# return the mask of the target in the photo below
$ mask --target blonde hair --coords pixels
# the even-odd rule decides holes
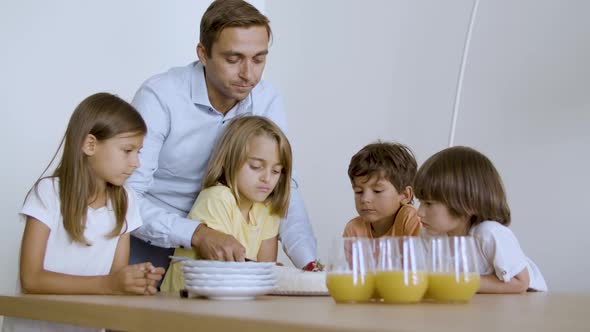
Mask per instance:
[[[486,156],[471,148],[459,146],[445,149],[433,155],[419,168],[414,183],[416,197],[421,200],[431,200],[439,202],[445,205],[453,216],[469,219],[469,228],[485,220],[496,221],[507,226],[511,223],[511,216],[503,184],[499,174],[493,164]]]
[[[289,204],[292,167],[292,155],[290,143],[284,134],[277,125],[267,118],[259,116],[241,116],[232,120],[228,125],[216,146],[208,165],[202,184],[202,190],[220,183],[230,188],[239,205],[240,197],[237,186],[237,174],[248,158],[248,143],[253,137],[266,136],[273,139],[277,142],[279,153],[279,160],[282,166],[281,174],[276,186],[265,202],[271,206],[271,213],[284,217],[286,216]]]
[[[94,174],[89,165],[87,156],[83,153],[82,148],[84,141],[89,134],[94,135],[99,142],[123,133],[137,133],[137,135],[145,135],[147,131],[146,125],[140,114],[129,103],[114,95],[107,93],[97,93],[86,98],[75,109],[69,121],[67,129],[55,154],[43,173],[44,174],[55,159],[63,145],[63,153],[60,161],[52,176],[59,179],[60,212],[63,218],[64,228],[73,241],[90,245],[84,236],[88,206],[91,198],[97,194],[97,187]],[[119,235],[126,224],[125,219],[127,211],[127,194],[124,188],[107,183],[107,199],[111,200],[116,219],[115,228],[106,236],[111,238]],[[38,196],[37,185],[45,177],[41,176],[34,185],[35,191]]]

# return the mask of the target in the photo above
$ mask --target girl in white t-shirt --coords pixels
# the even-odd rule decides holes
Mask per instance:
[[[20,263],[20,291],[27,293],[56,294],[139,294],[150,295],[156,293],[156,285],[164,273],[163,268],[155,268],[149,262],[128,266],[130,233],[142,224],[136,196],[132,190],[123,185],[125,181],[139,165],[138,156],[147,129],[142,117],[131,105],[118,97],[107,93],[99,93],[90,96],[81,102],[72,115],[62,142],[63,152],[60,162],[51,176],[40,178],[29,192],[20,212],[26,223],[21,246]],[[4,323],[4,331],[76,331],[89,329],[39,321],[7,318]]]
[[[467,147],[453,147],[441,151],[429,158],[419,169],[414,182],[415,195],[420,201],[418,212],[424,231],[430,235],[470,235],[474,237],[477,249],[476,258],[481,275],[479,293],[521,293],[528,290],[547,291],[547,286],[539,268],[523,252],[514,234],[508,227],[510,223],[510,212],[501,178],[491,161],[478,151]]]

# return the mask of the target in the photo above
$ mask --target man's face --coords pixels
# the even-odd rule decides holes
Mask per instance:
[[[263,26],[254,26],[246,28],[238,27],[225,28],[220,34],[218,39],[212,44],[209,57],[202,44],[198,44],[197,51],[200,61],[204,65],[209,98],[213,106],[219,111],[224,113],[247,96],[260,80],[265,66],[269,40],[267,29]]]

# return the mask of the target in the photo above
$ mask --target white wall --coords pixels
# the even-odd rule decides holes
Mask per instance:
[[[325,257],[329,238],[339,235],[346,221],[354,216],[353,198],[346,172],[349,159],[360,147],[379,138],[409,143],[421,161],[447,144],[457,78],[472,2],[467,0],[446,1],[300,1],[266,1],[266,8],[275,34],[265,78],[283,90],[302,189],[319,242],[320,256]],[[590,25],[582,20],[589,7],[584,1],[493,1],[483,1],[475,24],[457,130],[457,144],[473,145],[489,155],[496,163],[505,180],[514,216],[513,228],[526,252],[540,265],[553,291],[590,291],[583,277],[590,272],[583,255],[590,247],[584,236],[590,229],[583,206],[588,200],[590,158],[587,153],[590,137],[582,130],[590,124],[588,95]],[[79,2],[74,0],[45,2],[24,0],[16,2],[0,1],[0,38],[3,42],[0,57],[0,103],[4,119],[1,123],[3,162],[1,167],[0,215],[4,225],[0,234],[0,293],[12,292],[17,272],[17,259],[22,226],[15,217],[25,194],[54,153],[73,108],[83,97],[101,90],[111,91],[129,100],[141,82],[153,74],[193,61],[200,16],[209,3],[177,0],[164,2],[126,1]]]
[[[457,143],[477,146],[495,161],[505,181],[513,214],[513,229],[519,238],[524,249],[539,265],[548,281],[551,290],[590,291],[590,286],[585,277],[590,274],[590,264],[587,257],[590,247],[586,235],[590,230],[590,216],[585,208],[590,200],[590,153],[590,94],[590,25],[587,15],[590,11],[590,2],[586,1],[483,1],[475,24],[457,130]]]
[[[319,241],[319,256],[326,257],[329,238],[339,235],[347,221],[354,216],[353,197],[346,171],[351,156],[362,146],[379,138],[404,142],[414,150],[420,163],[433,153],[447,146],[463,49],[474,1],[470,0],[440,1],[327,1],[300,0],[296,1],[269,1],[267,7],[276,38],[266,77],[280,87],[285,97],[302,189]],[[586,256],[590,249],[586,236],[590,229],[586,205],[589,199],[590,98],[588,88],[590,81],[590,24],[586,18],[590,6],[589,2],[552,0],[500,1],[482,0],[475,18],[459,106],[455,144],[472,146],[487,154],[495,163],[504,179],[513,215],[512,227],[526,253],[540,266],[552,291],[589,292],[590,286],[584,278],[590,271]]]
[[[0,292],[5,293],[14,291],[17,272],[18,249],[24,224],[18,222],[17,214],[26,193],[48,163],[57,148],[74,107],[86,96],[99,91],[110,91],[129,101],[141,83],[150,76],[173,66],[187,64],[196,58],[194,49],[198,40],[199,19],[209,3],[183,1],[147,2],[138,0],[130,1],[42,1],[0,1],[0,38],[2,45],[0,56],[0,106],[4,120],[1,124],[3,160],[1,164],[0,213],[2,224],[0,235],[0,260],[2,264],[0,275]]]

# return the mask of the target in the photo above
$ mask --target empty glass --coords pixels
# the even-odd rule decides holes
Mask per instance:
[[[428,287],[426,297],[436,301],[451,302],[468,302],[478,290],[480,278],[475,258],[476,252],[474,239],[469,236],[453,236],[449,237],[435,237],[427,239],[427,261],[429,266]]]
[[[415,237],[387,237],[378,239],[376,248],[377,254],[376,286],[378,293],[386,303],[415,303],[420,301],[423,297],[426,291],[428,283],[427,276],[427,268],[425,260],[423,244],[419,238]]]
[[[367,302],[371,297],[375,288],[374,261],[372,240],[364,238],[338,238],[333,240],[329,258],[326,267],[327,274],[326,283],[330,294],[337,303],[344,303]]]

